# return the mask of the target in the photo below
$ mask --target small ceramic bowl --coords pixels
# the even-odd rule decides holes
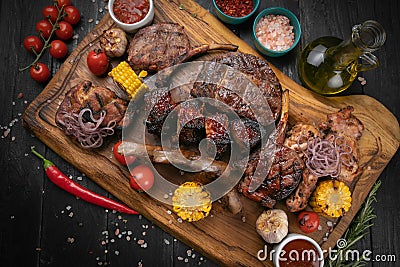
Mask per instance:
[[[307,236],[295,233],[293,233],[286,236],[281,243],[278,244],[274,246],[273,262],[275,267],[280,267],[279,261],[282,250],[285,246],[285,245],[294,240],[304,240],[309,242],[315,247],[318,252],[319,255],[315,255],[318,257],[319,263],[319,267],[323,267],[324,265],[324,257],[323,252],[320,246],[316,241],[311,238]],[[286,253],[281,257],[286,257],[287,259],[292,255],[296,255],[296,253],[291,254],[290,252]],[[309,255],[306,253],[304,253],[305,256]],[[303,253],[299,253],[300,256]]]
[[[214,11],[218,18],[222,21],[229,24],[233,24],[235,25],[240,24],[244,22],[250,18],[257,10],[259,6],[260,2],[260,0],[253,0],[253,11],[247,15],[242,17],[236,17],[230,16],[226,14],[220,10],[216,3],[216,0],[213,0]]]
[[[254,43],[257,49],[263,54],[267,56],[274,57],[278,57],[284,55],[293,49],[298,43],[300,39],[301,35],[301,29],[300,24],[296,16],[290,11],[284,8],[278,7],[270,7],[260,12],[256,18],[253,25],[253,37]],[[260,19],[267,15],[283,15],[287,17],[290,21],[291,26],[293,26],[294,38],[294,42],[292,46],[288,49],[281,51],[277,51],[271,50],[265,47],[259,40],[256,35],[256,27]]]
[[[141,20],[135,23],[130,24],[121,22],[116,18],[114,13],[113,10],[114,0],[109,0],[108,5],[109,13],[111,17],[118,26],[122,29],[127,32],[132,33],[136,32],[137,30],[141,28],[149,25],[152,23],[154,16],[154,5],[153,0],[149,0],[150,8],[149,6],[149,11],[145,17]]]

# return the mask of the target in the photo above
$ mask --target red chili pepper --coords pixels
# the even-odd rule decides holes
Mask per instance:
[[[68,192],[90,203],[109,209],[114,210],[128,214],[137,214],[139,213],[122,204],[113,200],[97,194],[91,191],[70,179],[65,175],[50,161],[46,159],[40,154],[32,148],[31,149],[32,153],[43,160],[46,174],[51,181],[58,186]]]

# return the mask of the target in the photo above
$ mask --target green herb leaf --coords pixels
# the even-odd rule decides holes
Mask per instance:
[[[373,212],[372,204],[376,201],[376,193],[382,183],[379,179],[375,184],[371,190],[361,208],[358,212],[355,218],[345,233],[343,237],[347,242],[347,245],[343,248],[337,248],[337,255],[346,255],[346,252],[351,250],[354,245],[368,233],[367,229],[374,225],[369,222],[377,216]],[[347,262],[343,257],[336,257],[336,259],[332,260],[328,257],[326,260],[326,266],[331,267],[361,267],[367,265],[363,258],[361,258],[356,261],[351,262]]]

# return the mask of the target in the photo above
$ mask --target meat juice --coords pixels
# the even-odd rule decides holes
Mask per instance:
[[[140,21],[141,20],[148,14],[150,5],[148,0],[115,0],[113,7],[113,11],[117,19],[122,22],[128,24],[132,24]]]
[[[298,240],[293,240],[288,243],[283,247],[281,256],[279,260],[279,267],[320,267],[319,258],[320,256],[317,248],[313,244],[306,240],[300,239],[296,239]]]

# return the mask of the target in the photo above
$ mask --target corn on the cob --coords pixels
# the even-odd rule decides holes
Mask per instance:
[[[211,209],[212,205],[210,194],[205,189],[202,185],[196,182],[186,182],[180,186],[176,189],[172,198],[173,210],[181,219],[186,220],[190,222],[199,220],[207,217]]]
[[[350,190],[348,186],[342,182],[337,180],[327,180],[321,182],[314,191],[309,204],[313,207],[313,211],[321,213],[329,217],[333,217],[334,218],[342,216],[350,209],[352,199]]]
[[[132,69],[126,61],[123,61],[120,63],[107,74],[112,77],[115,82],[120,86],[128,93],[131,98],[135,96],[138,91],[142,88],[147,88],[147,87],[141,80],[138,76]],[[142,73],[141,71],[141,77],[145,77],[148,73]]]

